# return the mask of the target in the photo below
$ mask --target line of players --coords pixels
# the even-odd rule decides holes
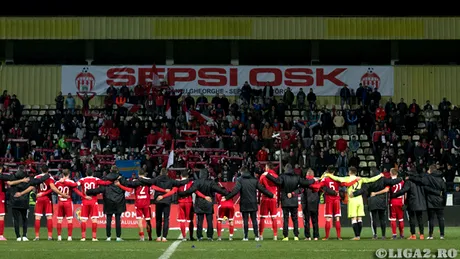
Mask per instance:
[[[56,182],[50,178],[47,167],[41,167],[42,173],[34,178],[39,179],[47,179],[13,195],[18,198],[37,188],[37,200],[35,208],[35,240],[40,240],[40,222],[42,215],[47,217],[48,240],[52,240],[53,227],[52,222],[52,208],[51,191],[58,194],[57,226],[58,240],[62,240],[61,236],[63,219],[66,218],[69,236],[67,240],[72,241],[72,233],[73,205],[70,198],[73,191],[83,198],[81,210],[81,223],[82,241],[86,240],[87,219],[91,219],[92,225],[92,241],[97,241],[97,221],[99,210],[96,196],[89,196],[85,194],[88,190],[98,188],[99,186],[112,184],[112,181],[104,181],[90,175],[75,182],[69,179],[69,171],[64,169],[62,179]],[[337,239],[341,240],[341,227],[340,223],[341,211],[341,199],[338,194],[341,187],[346,185],[350,199],[348,205],[348,215],[351,220],[355,234],[355,240],[359,240],[362,227],[362,219],[365,215],[363,202],[359,192],[362,188],[362,184],[375,182],[381,178],[382,174],[372,178],[364,178],[356,177],[356,169],[350,168],[350,177],[342,178],[334,176],[332,167],[327,170],[313,192],[300,194],[318,196],[318,190],[324,191],[325,201],[325,236],[323,240],[329,239],[334,217]],[[172,190],[160,188],[154,185],[147,185],[137,180],[130,182],[123,179],[114,183],[128,192],[134,189],[135,197],[136,216],[138,221],[140,240],[145,240],[142,219],[145,219],[149,240],[152,240],[151,231],[151,224],[150,194],[153,190],[166,194],[158,196],[158,201],[179,192],[184,192],[193,186],[193,181],[187,181],[188,174],[184,172],[181,186]],[[275,197],[269,197],[263,194],[260,201],[260,218],[259,233],[262,240],[265,227],[265,218],[272,218],[273,239],[277,241],[278,229],[276,218],[278,199],[280,194],[278,185],[266,177],[266,173],[278,177],[271,163],[267,164],[264,175],[260,177],[259,182]],[[392,168],[391,177],[395,181],[385,181],[383,189],[372,193],[372,197],[389,191],[394,194],[399,193],[399,197],[393,195],[389,202],[390,210],[390,220],[394,238],[396,236],[397,221],[399,225],[400,236],[403,236],[404,220],[403,208],[404,202],[404,183],[401,179],[397,179],[398,171]],[[229,220],[229,240],[233,239],[234,227],[233,221],[235,209],[233,200],[222,199],[223,195],[231,190],[223,190],[222,194],[217,194],[218,209],[217,214],[217,231],[218,239],[221,240],[222,224],[223,220]],[[193,231],[193,200],[191,196],[183,197],[178,198],[179,210],[178,220],[184,241],[186,239],[186,227]],[[319,240],[317,202],[316,207],[309,202],[304,202],[303,207],[306,240]],[[0,205],[0,240],[6,240],[3,236],[5,208]],[[29,181],[28,178],[6,182],[11,186]],[[195,190],[196,195],[212,203],[212,197],[206,196]],[[312,221],[314,233],[312,238],[309,229],[309,220]],[[4,190],[0,190],[1,204],[5,203]],[[17,237],[17,241],[29,241],[25,235]],[[0,174],[0,180],[12,180],[4,176]],[[158,237],[156,241],[166,241],[165,237]],[[311,169],[306,178],[313,178]],[[141,172],[139,177],[145,179],[145,175]],[[78,186],[82,186],[82,191],[78,191]],[[305,197],[308,201],[312,197]],[[192,232],[189,238],[193,239]],[[415,236],[411,235],[411,240]]]

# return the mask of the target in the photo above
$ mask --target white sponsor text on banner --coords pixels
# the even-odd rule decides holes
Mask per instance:
[[[373,87],[377,87],[382,96],[392,96],[394,92],[394,71],[393,66],[267,66],[156,66],[160,78],[167,81],[174,89],[183,89],[186,93],[212,95],[219,93],[230,95],[238,95],[242,85],[247,81],[253,89],[262,89],[268,84],[274,88],[275,95],[282,95],[288,86],[296,94],[301,87],[307,93],[311,87],[318,96],[337,96],[342,86],[346,84],[352,89],[356,90],[360,83]],[[62,66],[62,90],[63,94],[90,91],[95,92],[99,95],[104,95],[111,84],[118,88],[124,85],[131,87],[138,85],[145,85],[152,82],[154,74],[151,66]]]

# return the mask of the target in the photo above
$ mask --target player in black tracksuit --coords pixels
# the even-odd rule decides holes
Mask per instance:
[[[427,206],[426,202],[425,193],[423,186],[420,186],[411,181],[405,181],[403,188],[399,191],[391,194],[391,197],[394,198],[398,197],[407,193],[406,201],[404,202],[408,205],[406,210],[409,218],[410,229],[411,235],[410,239],[416,239],[415,224],[415,220],[416,218],[419,227],[420,239],[424,239],[424,233],[423,212],[427,210]],[[409,171],[408,173],[409,177],[418,175],[418,173],[414,171]]]
[[[207,227],[207,237],[209,241],[212,241],[214,231],[213,228],[213,219],[214,209],[213,202],[209,202],[202,198],[197,196],[195,200],[194,210],[197,215],[197,237],[199,241],[202,241],[203,235],[202,231],[203,229],[204,218],[206,217]],[[204,195],[210,197],[214,200],[215,194],[216,192],[226,196],[229,193],[223,189],[214,181],[209,179],[209,174],[207,169],[200,169],[199,179],[193,182],[192,186],[187,190],[183,192],[178,193],[179,196],[186,196],[190,195],[196,191],[200,191]],[[158,186],[165,189],[162,185],[156,185]]]
[[[266,172],[264,174],[267,178],[275,183],[281,187],[281,202],[283,213],[283,234],[284,238],[283,240],[288,241],[289,214],[290,215],[293,223],[294,240],[298,240],[299,233],[298,224],[298,199],[296,191],[299,187],[307,187],[316,181],[312,179],[303,179],[298,175],[295,174],[290,164],[285,165],[285,173],[281,174],[278,178],[276,178]]]
[[[228,200],[235,196],[238,193],[240,193],[240,210],[243,214],[244,234],[244,241],[248,241],[248,232],[249,224],[248,226],[249,216],[250,216],[252,221],[254,234],[257,241],[259,238],[259,231],[257,219],[258,204],[257,201],[257,190],[269,197],[274,197],[274,194],[267,190],[249,171],[245,166],[241,170],[242,173],[241,178],[239,178],[233,190],[226,196],[225,195],[225,200]]]
[[[373,237],[375,240],[377,237],[377,217],[379,218],[382,235],[382,239],[385,239],[386,231],[386,223],[387,219],[386,212],[388,208],[388,194],[386,193],[389,187],[402,181],[402,178],[390,179],[392,178],[381,178],[375,182],[364,185],[361,189],[354,192],[353,197],[365,194],[368,198],[368,208],[370,212],[371,224],[372,225]],[[370,194],[375,193],[383,191],[384,193],[373,196]],[[374,176],[381,173],[377,170],[373,170]]]
[[[160,239],[163,241],[166,241],[169,229],[169,222],[171,205],[172,201],[172,197],[168,197],[157,201],[158,196],[166,194],[161,192],[156,191],[154,195],[155,203],[156,232],[157,240]],[[190,181],[189,179],[181,181],[178,181],[170,178],[167,173],[168,173],[167,169],[163,168],[159,176],[155,178],[151,179],[143,178],[139,178],[139,180],[142,184],[149,185],[155,185],[166,190],[170,190],[174,187],[179,187],[186,184]]]
[[[444,209],[446,205],[447,194],[447,190],[445,181],[444,181],[442,172],[438,171],[435,165],[431,165],[429,169],[427,174],[419,176],[409,176],[408,180],[413,182],[420,186],[423,186],[426,198],[427,204],[429,224],[429,235],[427,239],[433,239],[434,223],[434,217],[437,216],[440,232],[440,238],[444,240],[444,230],[445,226],[444,213]]]

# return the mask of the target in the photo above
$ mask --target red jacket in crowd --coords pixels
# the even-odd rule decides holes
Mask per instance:
[[[347,148],[347,141],[345,139],[341,138],[336,141],[336,149],[340,152],[342,152],[346,150]]]
[[[383,121],[385,119],[386,113],[384,109],[379,107],[379,108],[376,109],[376,120],[379,121]]]
[[[120,132],[118,128],[119,127],[112,127],[109,131],[108,135],[109,135],[110,140],[118,140],[120,136]]]
[[[260,149],[262,150],[259,150],[256,156],[257,160],[260,161],[267,161],[268,159],[268,154],[264,149]]]
[[[22,130],[20,128],[16,128],[15,127],[11,128],[9,132],[13,137],[14,138],[20,138],[22,135]]]
[[[158,95],[156,98],[156,106],[164,106],[164,96],[162,95]]]

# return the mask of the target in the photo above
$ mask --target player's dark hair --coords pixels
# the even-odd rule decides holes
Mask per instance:
[[[269,163],[268,161],[267,166],[269,169],[273,169],[273,165],[270,161]]]
[[[141,169],[141,171],[140,169],[138,174],[140,175],[138,176],[145,176],[146,174],[146,172],[145,171]]]
[[[70,171],[67,169],[63,169],[62,174],[66,177],[68,177],[70,175]]]
[[[357,175],[355,174],[357,174],[357,170],[356,167],[349,167],[349,174]]]
[[[86,172],[86,175],[89,176],[93,176],[94,171],[93,173],[92,169],[88,169]]]
[[[331,165],[327,167],[327,172],[332,173],[332,174],[336,171],[334,170],[335,168]]]
[[[430,165],[429,168],[429,170],[431,173],[435,171],[436,169],[437,171],[437,166],[433,164],[434,165]]]
[[[181,173],[181,176],[184,177],[188,177],[189,175],[188,171],[187,170],[183,170]]]
[[[161,175],[167,175],[168,172],[166,168],[162,168],[160,172]]]
[[[41,167],[41,171],[44,173],[47,173],[49,170],[48,166],[44,165]]]

